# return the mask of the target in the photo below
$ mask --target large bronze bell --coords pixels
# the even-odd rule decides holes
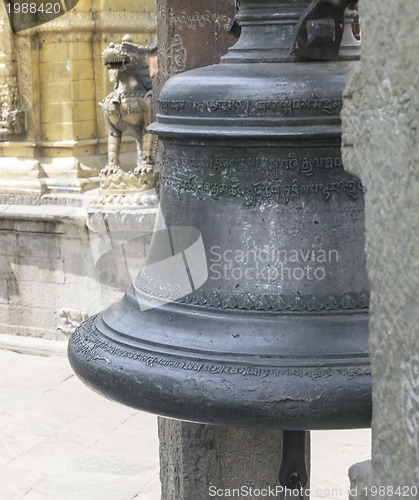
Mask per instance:
[[[371,385],[368,351],[368,286],[364,259],[363,188],[358,178],[344,171],[340,153],[342,96],[349,60],[356,57],[357,43],[349,29],[344,35],[338,61],[305,60],[295,37],[295,26],[300,19],[300,32],[319,60],[340,37],[341,21],[330,10],[328,19],[303,18],[308,0],[242,0],[238,18],[242,35],[220,64],[187,72],[169,79],[159,96],[157,121],[150,127],[163,141],[164,170],[162,176],[161,209],[148,261],[122,300],[82,325],[70,339],[69,356],[75,372],[89,385],[106,396],[133,407],[184,420],[215,424],[268,427],[295,430],[367,427],[371,420]]]

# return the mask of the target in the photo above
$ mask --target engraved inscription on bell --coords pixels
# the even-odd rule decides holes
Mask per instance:
[[[242,294],[257,294],[254,300],[265,301],[265,308],[280,308],[278,295],[294,294],[300,308],[309,310],[324,309],[365,309],[368,305],[367,286],[363,251],[354,252],[352,242],[358,239],[363,230],[363,190],[360,180],[344,171],[338,147],[263,148],[221,147],[213,151],[208,147],[185,146],[181,149],[168,145],[165,150],[163,183],[165,194],[174,205],[200,206],[206,216],[206,221],[200,226],[207,254],[209,277],[204,289],[215,291],[220,290],[220,283],[225,294],[228,289],[236,299]],[[219,229],[219,239],[214,232],[214,228]],[[291,302],[288,308],[298,307]],[[224,234],[228,227],[228,239]]]

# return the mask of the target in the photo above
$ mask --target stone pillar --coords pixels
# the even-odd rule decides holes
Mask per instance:
[[[157,0],[158,41],[159,47],[159,67],[157,88],[159,89],[170,76],[183,71],[218,63],[221,56],[225,54],[230,46],[234,43],[234,39],[227,31],[230,22],[235,18],[235,0],[212,0],[205,2],[198,0]]]
[[[419,478],[419,339],[417,328],[419,321],[419,184],[418,180],[419,146],[418,124],[419,108],[418,78],[419,38],[419,13],[416,2],[383,2],[379,0],[360,1],[360,12],[362,39],[362,54],[360,63],[354,68],[347,86],[343,116],[343,157],[345,166],[360,177],[366,188],[366,249],[371,292],[370,342],[373,383],[372,460],[370,474],[366,465],[352,468],[353,487],[358,486],[358,495],[352,498],[401,498],[418,498]],[[362,488],[371,486],[383,488],[379,491]]]
[[[252,493],[252,489],[274,490],[278,482],[278,471],[280,466],[281,454],[282,432],[275,430],[261,430],[220,427],[182,422],[160,418],[159,425],[161,481],[162,485],[162,500],[190,500],[216,498],[223,498],[216,491],[223,490],[225,496],[232,496],[253,499],[262,497]],[[274,494],[263,497],[277,499],[278,495]],[[234,488],[242,495],[233,494]]]
[[[17,61],[19,101],[24,113],[25,125],[21,136],[2,143],[0,149],[0,203],[21,203],[23,195],[28,195],[23,201],[37,205],[42,194],[55,198],[70,198],[98,186],[98,172],[106,165],[107,133],[101,109],[97,105],[110,91],[112,87],[101,59],[101,53],[111,40],[120,41],[123,35],[130,34],[135,42],[146,46],[155,35],[155,0],[142,0],[140,9],[136,0],[80,0],[75,8],[69,12],[45,24],[14,34],[14,52],[11,57]],[[125,141],[123,151],[135,151],[134,141]],[[3,5],[2,19],[8,23]]]
[[[262,497],[253,495],[252,489],[264,489],[275,488],[278,484],[278,473],[281,461],[282,439],[282,432],[275,430],[260,430],[212,426],[159,418],[160,459],[162,492],[161,498],[165,500],[190,500],[216,498],[223,498],[215,491],[220,489],[237,496],[251,500]],[[204,3],[200,0],[157,0],[157,6],[159,55],[158,60],[159,69],[155,87],[157,93],[170,76],[190,69],[218,63],[220,58],[235,41],[227,29],[235,14],[235,0],[213,0]],[[275,493],[263,498],[278,498]],[[241,488],[242,496],[238,496],[236,490]]]

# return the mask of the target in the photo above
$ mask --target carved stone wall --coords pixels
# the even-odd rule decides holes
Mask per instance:
[[[358,498],[418,498],[419,476],[419,245],[419,137],[418,132],[419,98],[418,62],[419,58],[419,11],[415,2],[383,2],[379,0],[360,2],[360,13],[362,37],[362,54],[360,63],[354,68],[346,90],[343,119],[344,129],[344,165],[359,176],[366,187],[366,240],[367,262],[371,291],[370,345],[373,380],[372,469],[370,479],[364,465],[352,471],[354,486],[358,486]],[[382,487],[381,490],[367,489],[371,486]]]
[[[0,19],[0,140],[8,140],[23,131],[23,113],[20,108],[17,75],[17,69],[13,36],[11,29],[7,19]]]
[[[3,208],[0,223],[0,334],[8,334],[56,339],[66,339],[84,319],[120,298],[123,292],[116,287],[101,283],[95,265],[90,246],[88,230],[85,224],[85,208],[46,206],[22,206],[17,205]]]
[[[154,36],[156,27],[155,0],[142,1],[140,7],[135,0],[80,0],[74,9],[58,18],[34,28],[15,33],[10,58],[17,60],[17,67],[19,99],[25,118],[24,132],[21,139],[0,143],[0,188],[0,192],[18,194],[32,194],[40,196],[46,193],[81,193],[98,185],[98,173],[106,163],[106,127],[98,103],[108,94],[112,87],[101,59],[102,50],[113,40],[120,41],[124,34],[129,33],[135,42],[146,46]],[[135,151],[133,141],[124,141],[123,151]],[[3,7],[2,18],[5,23],[9,23]]]
[[[0,329],[4,333],[52,338],[65,338],[86,317],[104,308],[122,295],[119,284],[109,284],[111,277],[103,269],[97,270],[86,223],[88,201],[92,194],[84,192],[97,187],[99,170],[106,165],[107,137],[102,111],[98,104],[113,88],[101,58],[102,50],[113,40],[119,41],[128,32],[136,43],[147,45],[156,35],[156,0],[80,0],[74,10],[40,26],[13,34],[2,1],[0,7],[0,123],[7,106],[14,107],[23,117],[21,129],[13,128],[13,134],[0,130]],[[121,265],[116,251],[105,261],[111,271]],[[101,254],[109,250],[109,234],[101,234]],[[127,154],[136,148],[131,141],[126,141],[123,146]],[[6,89],[9,101],[2,99]]]

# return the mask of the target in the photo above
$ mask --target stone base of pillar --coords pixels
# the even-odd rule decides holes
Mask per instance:
[[[349,470],[350,485],[349,500],[368,500],[368,487],[371,483],[371,461],[369,460],[364,462],[358,463],[352,466]]]
[[[157,196],[154,194],[130,195],[122,193],[116,197],[112,197],[100,196],[100,190],[96,190],[88,207],[87,220],[87,226],[89,230],[89,240],[97,275],[101,283],[111,286],[123,291],[134,281],[140,267],[144,265],[155,224],[157,209]],[[135,200],[138,196],[142,197],[143,204]]]
[[[261,498],[261,490],[265,490],[263,498],[279,499],[278,471],[280,467],[282,446],[282,431],[227,427],[222,427],[184,422],[159,417],[160,460],[162,491],[161,499],[170,500],[220,499],[227,497],[245,498],[251,500]],[[307,458],[310,453],[307,448]]]

